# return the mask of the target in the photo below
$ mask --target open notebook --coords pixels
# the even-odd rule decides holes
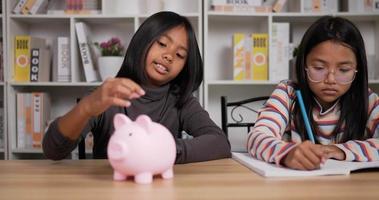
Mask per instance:
[[[274,164],[267,163],[256,159],[251,157],[248,153],[240,153],[232,152],[232,158],[252,170],[261,175],[265,177],[301,177],[310,176],[333,175],[348,175],[352,171],[361,169],[374,168],[379,168],[379,161],[369,162],[358,162],[340,161],[329,159],[326,162],[320,169],[310,171],[306,171],[290,169],[282,167],[279,167]]]

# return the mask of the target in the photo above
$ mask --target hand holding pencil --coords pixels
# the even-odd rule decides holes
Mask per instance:
[[[324,163],[326,159],[333,158],[340,160],[345,159],[345,155],[343,151],[334,145],[325,145],[315,144],[315,140],[309,121],[306,109],[305,108],[302,96],[300,90],[295,91],[301,111],[301,112],[306,129],[308,138],[309,139],[296,146],[288,152],[288,153],[282,160],[282,164],[290,168],[302,170],[311,170],[319,168]]]

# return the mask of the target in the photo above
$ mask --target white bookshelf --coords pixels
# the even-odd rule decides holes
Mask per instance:
[[[51,109],[50,114],[53,119],[65,113],[76,104],[76,98],[81,97],[100,85],[102,82],[89,83],[85,82],[82,70],[81,59],[78,47],[75,26],[75,22],[84,22],[91,28],[91,41],[98,42],[106,41],[112,37],[118,37],[126,48],[134,33],[142,23],[150,14],[145,13],[143,8],[140,13],[107,13],[102,10],[100,14],[84,15],[77,14],[73,15],[59,14],[55,15],[47,14],[28,15],[12,14],[13,7],[19,0],[8,0],[6,7],[6,25],[4,29],[7,35],[9,53],[6,57],[8,61],[8,70],[6,74],[8,84],[0,84],[0,87],[7,91],[5,97],[8,110],[7,118],[9,119],[7,124],[8,130],[8,139],[9,159],[38,158],[43,158],[42,149],[33,149],[17,148],[17,139],[16,92],[29,92],[40,91],[49,93],[51,98]],[[72,73],[71,82],[38,82],[34,83],[26,82],[15,82],[12,78],[13,74],[14,40],[14,36],[23,34],[46,38],[48,46],[52,46],[53,40],[60,36],[65,36],[70,38],[71,73]],[[196,32],[200,48],[202,50],[202,21],[202,0],[179,0],[192,5],[179,13],[189,18]],[[101,0],[102,8],[106,5],[112,4],[111,0]],[[198,93],[201,99],[202,90]],[[136,2],[144,2],[140,0],[133,0]],[[117,0],[116,3],[122,2]]]
[[[361,12],[357,13],[341,12],[329,13],[331,12],[315,13],[304,12],[301,5],[307,0],[296,0],[286,1],[293,4],[289,12],[270,13],[224,12],[214,11],[210,10],[210,0],[204,0],[204,58],[205,62],[204,89],[204,106],[217,125],[221,126],[221,111],[220,96],[227,96],[229,101],[236,100],[240,100],[253,97],[270,95],[278,82],[268,81],[255,81],[249,80],[237,81],[233,80],[233,52],[232,39],[233,33],[244,33],[248,35],[252,33],[268,33],[269,39],[269,54],[270,56],[271,34],[271,28],[273,23],[278,22],[288,22],[290,25],[290,43],[299,44],[302,37],[306,29],[318,18],[325,15],[331,15],[345,17],[353,21],[361,31],[365,41],[366,49],[368,55],[376,55],[375,67],[379,65],[379,56],[377,55],[379,50],[379,40],[374,36],[379,36],[379,13],[373,13]],[[231,133],[229,137],[233,150],[240,150],[244,148],[246,144],[246,130],[236,129],[230,129]],[[377,92],[379,92],[379,80],[370,80],[369,86]],[[268,62],[270,68],[270,58]]]
[[[126,46],[137,29],[149,15],[141,9],[139,13],[120,13],[112,12],[90,15],[67,15],[63,14],[55,15],[40,14],[36,15],[17,15],[10,13],[18,0],[2,0],[3,10],[1,16],[3,37],[6,38],[4,44],[4,50],[5,74],[5,82],[0,84],[2,98],[6,109],[4,120],[5,133],[4,137],[5,147],[0,153],[3,157],[11,159],[34,158],[42,157],[42,150],[24,149],[16,148],[16,100],[15,96],[16,92],[44,91],[49,93],[52,98],[51,117],[54,118],[67,112],[76,102],[76,98],[86,94],[102,83],[90,83],[84,82],[74,25],[77,22],[84,22],[92,28],[92,41],[103,41],[113,36],[119,37]],[[328,13],[305,13],[300,5],[307,0],[287,0],[294,5],[290,12],[272,13],[245,13],[217,12],[209,10],[209,0],[178,0],[186,3],[185,9],[181,8],[179,13],[189,18],[195,30],[204,61],[204,82],[197,94],[201,102],[212,118],[217,124],[221,126],[220,96],[225,95],[231,100],[237,100],[256,96],[269,95],[275,87],[278,82],[268,81],[233,81],[232,54],[232,35],[236,32],[244,32],[248,34],[256,32],[268,33],[270,42],[272,22],[289,22],[291,29],[291,42],[298,43],[307,27],[318,18],[326,14],[330,14],[349,18],[358,25],[365,39],[368,53],[376,55],[379,50],[379,40],[374,37],[379,34],[379,13],[369,13],[365,12],[353,13],[346,12]],[[71,65],[72,81],[68,83],[49,82],[27,83],[21,83],[12,81],[13,67],[13,43],[16,34],[27,34],[47,38],[49,45],[56,36],[70,36]],[[232,147],[237,149],[245,144],[245,135],[237,135],[231,139]],[[370,87],[379,93],[379,80],[370,80]],[[111,0],[101,0],[102,6],[112,4]],[[379,65],[379,60],[376,56],[375,65]]]

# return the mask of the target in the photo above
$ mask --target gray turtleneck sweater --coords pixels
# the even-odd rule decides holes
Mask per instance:
[[[83,130],[80,138],[76,141],[72,141],[64,137],[58,128],[58,118],[51,123],[43,139],[43,150],[46,157],[50,159],[57,160],[66,158],[77,145],[79,141],[86,137],[88,132],[92,132],[94,136],[93,157],[97,159],[103,159],[107,158],[107,146],[110,136],[114,131],[113,118],[116,113],[123,113],[129,116],[134,121],[139,114],[146,114],[154,121],[160,123],[169,129],[173,135],[176,141],[177,151],[176,163],[184,163],[202,161],[230,157],[230,145],[225,135],[219,127],[210,119],[209,115],[201,106],[195,97],[191,96],[180,110],[175,106],[177,101],[177,96],[169,92],[169,85],[159,88],[144,88],[146,94],[140,98],[132,101],[132,105],[129,108],[112,106],[99,116],[91,118]],[[181,139],[180,136],[183,130],[188,134],[194,137],[191,139]]]

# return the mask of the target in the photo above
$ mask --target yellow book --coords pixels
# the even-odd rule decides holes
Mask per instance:
[[[14,80],[22,82],[29,81],[30,69],[30,51],[29,44],[30,36],[16,36],[15,39],[15,52],[14,73]]]
[[[253,40],[252,47],[252,79],[255,80],[268,80],[268,34],[266,33],[263,33],[259,34],[252,34],[252,42]]]
[[[15,37],[15,41],[14,48],[15,46],[14,59],[15,57],[14,64],[14,75],[13,80],[19,82],[26,82],[30,81],[30,58],[31,48],[45,48],[45,39],[37,38],[26,35],[18,35],[16,36]]]
[[[233,79],[236,80],[243,80],[245,77],[245,44],[244,46],[245,38],[245,34],[241,33],[235,33],[233,36]]]

